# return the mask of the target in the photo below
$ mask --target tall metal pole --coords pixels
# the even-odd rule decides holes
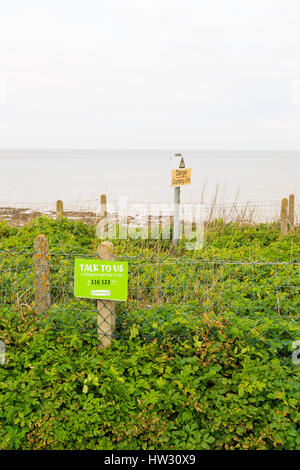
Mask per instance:
[[[179,238],[180,216],[180,187],[175,187],[174,190],[174,215],[173,236],[173,246],[177,246]]]

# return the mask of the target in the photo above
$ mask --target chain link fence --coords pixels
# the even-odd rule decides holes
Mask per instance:
[[[1,315],[19,315],[20,321],[27,315],[32,315],[45,326],[77,335],[108,336],[113,339],[127,340],[138,336],[146,341],[165,338],[177,341],[196,336],[200,339],[204,336],[214,338],[225,334],[242,336],[252,347],[273,350],[283,361],[291,356],[291,343],[300,338],[300,263],[295,261],[285,262],[247,261],[193,258],[158,257],[130,256],[123,255],[115,259],[128,262],[129,281],[127,302],[119,302],[74,298],[74,258],[96,258],[94,253],[73,252],[67,253],[58,251],[46,253],[50,268],[50,279],[45,279],[50,285],[49,300],[36,295],[35,250],[0,250],[0,301]],[[116,324],[105,325],[106,319],[98,314],[99,301],[108,310],[112,308],[116,316]],[[45,305],[45,299],[49,307],[46,315],[40,315],[39,301]]]

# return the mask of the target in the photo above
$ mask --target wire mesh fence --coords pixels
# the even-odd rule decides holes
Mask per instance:
[[[124,255],[115,259],[128,261],[128,298],[126,302],[117,302],[74,298],[74,262],[76,258],[96,258],[95,254],[76,251],[68,253],[58,251],[46,253],[50,269],[49,273],[40,271],[39,276],[46,276],[45,282],[49,282],[49,308],[44,316],[37,303],[45,303],[45,298],[36,296],[37,291],[35,260],[36,250],[0,250],[0,301],[1,315],[19,315],[20,322],[25,315],[33,315],[42,326],[78,335],[107,336],[115,339],[126,340],[138,337],[145,341],[167,338],[177,341],[196,336],[200,339],[204,336],[217,339],[220,335],[241,336],[252,348],[273,350],[283,361],[291,356],[291,343],[300,338],[300,263],[295,261],[286,262],[244,261],[209,259],[167,256],[163,257],[128,256]],[[108,310],[113,306],[116,316],[116,324],[108,326],[97,310],[97,302],[102,302]]]
[[[210,202],[182,202],[180,209],[180,216],[182,220],[191,220],[206,222],[221,218],[226,222],[238,222],[250,224],[268,223],[278,221],[280,217],[281,200],[269,200],[271,201],[225,202],[214,201]],[[105,209],[108,219],[112,220],[116,218],[127,219],[128,216],[135,224],[144,225],[149,216],[156,221],[160,216],[165,219],[174,217],[174,204],[152,201],[132,201],[125,197],[118,199],[108,199]],[[4,220],[14,225],[22,225],[29,222],[35,218],[43,215],[52,218],[57,217],[55,202],[49,203],[36,202],[18,203],[0,201],[0,221]],[[63,201],[63,215],[71,220],[82,221],[89,224],[96,224],[101,212],[100,198],[91,199],[71,202]],[[295,205],[295,224],[299,224],[300,208],[298,200]]]

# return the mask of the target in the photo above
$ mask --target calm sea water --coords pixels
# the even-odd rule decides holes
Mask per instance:
[[[171,158],[175,152],[162,151],[126,150],[122,151],[88,150],[0,150],[0,203],[49,203],[61,198],[68,203],[77,203],[98,198],[101,193],[106,193],[111,200],[115,200],[120,196],[127,196],[129,201],[157,201],[169,203],[173,200],[173,190],[170,185]],[[227,202],[232,201],[239,190],[238,201],[265,201],[278,200],[294,192],[299,201],[300,193],[300,152],[244,152],[182,151],[186,166],[192,168],[192,185],[182,188],[182,202],[199,202],[204,189],[204,202],[210,202],[216,186],[220,187],[220,198]]]

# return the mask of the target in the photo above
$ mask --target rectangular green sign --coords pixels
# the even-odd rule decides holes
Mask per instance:
[[[128,270],[128,262],[107,261],[96,259],[75,259],[74,295],[77,297],[97,299],[103,299],[121,301],[127,301]]]

